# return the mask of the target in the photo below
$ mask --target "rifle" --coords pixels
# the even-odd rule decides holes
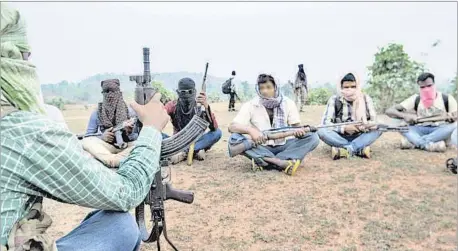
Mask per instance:
[[[190,145],[187,157],[187,165],[190,166],[191,166],[193,162],[194,152],[195,142],[194,142]],[[197,103],[197,116],[202,117],[205,112],[207,116],[211,123],[211,114],[209,114],[209,111],[206,111],[205,107],[201,106],[200,102],[198,105]],[[201,92],[206,93],[206,83],[207,73],[209,64],[207,61],[206,65],[205,70],[203,77],[203,81],[202,84]]]
[[[193,202],[194,196],[193,192],[174,189],[169,183],[164,181],[160,169],[155,175],[155,179],[148,194],[143,202],[135,208],[135,213],[137,224],[139,228],[142,240],[147,243],[156,241],[158,250],[160,250],[160,235],[163,233],[166,240],[173,249],[177,251],[177,249],[168,238],[166,230],[166,226],[164,206],[164,201],[170,199],[189,204]],[[161,169],[168,166],[169,158],[177,153],[182,151],[193,142],[202,135],[208,126],[208,122],[197,116],[194,116],[185,128],[173,136],[162,141],[161,146],[161,150],[160,161]],[[142,76],[130,76],[129,79],[136,82],[135,99],[137,103],[142,105],[147,104],[157,91],[151,84],[150,66],[149,57],[149,48],[143,48],[143,56],[144,72]],[[146,228],[145,221],[145,205],[149,205],[151,212],[151,220],[154,224],[150,233]],[[137,121],[137,127],[141,130],[142,125],[140,121]]]
[[[369,124],[363,125],[367,131],[378,130],[376,131],[387,132],[398,132],[402,133],[404,132],[408,132],[409,130],[408,126],[392,126],[385,124],[381,124],[378,123],[374,124]]]
[[[457,120],[457,116],[441,115],[434,115],[432,116],[422,117],[417,119],[416,122],[417,123],[432,122],[436,122],[452,120]]]
[[[335,127],[347,125],[360,125],[363,123],[359,121],[350,122],[338,123],[326,125],[312,126],[308,125],[300,126],[296,126],[280,128],[267,130],[262,132],[265,141],[270,140],[274,140],[286,138],[292,136],[294,136],[297,130],[304,130],[307,132],[316,132],[318,129]],[[229,144],[229,157],[233,157],[253,148],[257,146],[257,145],[253,140],[249,139],[247,143],[243,142],[238,143],[233,145]]]
[[[240,103],[241,101],[241,100],[235,91],[234,94],[236,98]]]

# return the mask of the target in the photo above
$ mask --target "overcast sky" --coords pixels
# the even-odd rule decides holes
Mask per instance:
[[[151,47],[151,72],[172,72],[179,71],[202,72],[206,61],[210,61],[209,74],[220,77],[228,77],[232,70],[236,70],[240,78],[254,83],[259,72],[270,72],[283,81],[293,78],[299,63],[303,63],[311,83],[328,81],[335,83],[338,77],[351,70],[356,71],[363,79],[377,49],[392,41],[404,44],[406,50],[414,59],[426,62],[429,69],[442,81],[453,78],[457,69],[457,3],[451,3],[310,3],[95,3],[11,3],[23,13],[28,24],[29,39],[32,47],[32,61],[37,65],[41,83],[54,83],[62,80],[79,81],[93,74],[109,72],[120,73],[140,73],[142,69],[142,46]],[[431,49],[431,45],[438,39],[442,40],[438,47]]]

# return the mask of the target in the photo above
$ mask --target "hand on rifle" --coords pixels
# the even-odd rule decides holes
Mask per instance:
[[[103,132],[102,136],[102,140],[108,143],[112,143],[114,141],[115,135],[112,131],[113,127],[112,127],[108,129]]]
[[[250,136],[254,142],[258,145],[259,145],[263,144],[267,142],[267,140],[263,133],[258,130],[254,128],[252,128],[249,133]]]
[[[452,113],[447,113],[448,120],[447,118],[446,122],[451,123],[455,122],[457,118],[457,112],[450,112]]]
[[[347,134],[352,135],[361,131],[359,129],[356,125],[347,125],[345,126],[344,127],[344,132]]]
[[[207,95],[203,92],[201,92],[197,98],[197,103],[201,104],[203,106],[207,109],[208,109],[208,104],[206,96]]]
[[[415,114],[408,113],[404,113],[403,115],[403,119],[406,123],[411,124],[415,124],[417,122],[418,116]]]
[[[127,121],[124,127],[125,130],[127,135],[131,134],[133,130],[134,124],[132,120],[128,120],[130,121]]]
[[[134,102],[130,105],[136,113],[139,119],[143,124],[143,126],[151,126],[155,128],[159,131],[162,131],[167,124],[170,118],[165,109],[163,105],[160,101],[161,96],[160,93],[156,93],[146,105],[141,105]]]
[[[305,128],[300,128],[302,129],[296,129],[298,130],[294,131],[294,136],[297,138],[301,138],[305,136],[308,132],[309,131]]]

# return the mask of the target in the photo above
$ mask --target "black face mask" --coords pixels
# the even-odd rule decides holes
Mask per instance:
[[[183,112],[187,112],[193,108],[195,108],[194,107],[196,103],[196,90],[194,89],[181,89],[177,90],[178,98],[178,102],[183,110]]]

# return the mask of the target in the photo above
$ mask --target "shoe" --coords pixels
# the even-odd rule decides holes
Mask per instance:
[[[370,146],[366,146],[368,147],[364,147],[360,152],[358,155],[361,157],[369,159],[371,158],[371,151]]]
[[[187,156],[187,153],[185,152],[182,152],[178,153],[172,156],[170,159],[171,164],[178,164],[178,163],[183,161],[186,160]]]
[[[438,142],[430,143],[425,147],[427,151],[432,152],[445,152],[446,150],[446,145],[444,141],[440,141]]]
[[[284,170],[283,172],[287,174],[287,175],[294,176],[296,172],[298,167],[300,166],[301,162],[300,160],[288,160],[288,165]]]
[[[201,149],[203,150],[199,150],[196,155],[195,154],[197,160],[201,161],[205,160],[205,150]]]
[[[348,150],[344,148],[331,147],[331,155],[333,160],[336,160],[342,158],[349,158],[350,156],[350,154]]]
[[[401,139],[400,148],[404,150],[409,149],[413,149],[416,147],[405,138],[403,138]]]
[[[446,161],[446,168],[451,172],[454,174],[457,174],[457,158],[451,158]]]

